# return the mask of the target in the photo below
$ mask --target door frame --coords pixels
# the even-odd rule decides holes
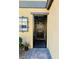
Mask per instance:
[[[35,20],[34,17],[35,15],[38,16],[38,15],[46,15],[47,16],[46,20],[48,20],[48,13],[46,13],[44,14],[44,13],[42,13],[40,14],[40,13],[33,13],[33,35],[34,35],[34,21]],[[46,33],[46,48],[47,48],[47,33]],[[33,37],[33,48],[34,48],[34,37]],[[47,32],[47,31],[46,31]]]

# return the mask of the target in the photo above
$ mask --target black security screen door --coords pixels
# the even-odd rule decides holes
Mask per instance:
[[[47,15],[34,15],[34,25],[33,38],[33,47],[36,48],[46,48],[47,46]]]

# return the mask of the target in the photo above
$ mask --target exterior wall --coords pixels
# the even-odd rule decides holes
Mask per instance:
[[[28,9],[24,8],[20,8],[19,11],[20,15],[18,16],[24,16],[28,17],[29,21],[29,31],[27,32],[23,32],[25,33],[20,32],[19,34],[22,38],[30,43],[30,48],[34,47],[33,46],[33,15],[30,13],[35,12],[49,12],[48,18],[47,21],[47,47],[49,48],[51,55],[53,58],[54,59],[58,59],[59,58],[58,55],[58,49],[59,51],[58,44],[59,44],[58,41],[59,43],[58,38],[59,38],[58,35],[58,29],[59,31],[58,26],[58,18],[59,20],[58,15],[58,10],[59,12],[58,7],[58,0],[54,0],[54,2],[53,2],[51,7],[50,10],[44,9],[37,8],[39,9],[33,8],[26,8]]]
[[[58,16],[58,10],[59,12],[58,7],[58,0],[54,0],[54,1],[49,11],[48,19],[47,32],[47,41],[48,47],[50,51],[52,56],[53,56],[53,59],[59,59],[58,55],[59,53],[58,54],[59,50],[59,47],[58,49],[59,44],[58,41],[59,43],[58,38],[59,38],[58,35],[59,37],[58,33],[59,29],[58,28],[59,25],[58,22],[59,24],[58,19],[59,19]]]
[[[45,9],[37,9],[33,8],[35,9],[26,8],[28,9],[24,8],[20,8],[19,11],[20,15],[18,16],[23,16],[28,17],[29,21],[28,19],[29,23],[29,28],[28,32],[21,32],[20,31],[19,36],[23,38],[24,40],[25,41],[30,43],[30,48],[34,47],[33,46],[33,23],[34,25],[33,20],[33,14],[30,13],[35,12],[49,12]]]

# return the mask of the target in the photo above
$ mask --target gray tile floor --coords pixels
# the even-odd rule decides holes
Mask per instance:
[[[36,49],[38,48],[32,48],[34,49],[30,49],[27,51],[20,50],[19,53],[19,59],[52,59],[50,53],[48,49],[44,48],[40,49],[42,48],[38,49],[40,48]]]
[[[25,51],[20,49],[19,52],[19,59],[24,59],[25,53]]]
[[[19,59],[26,59],[25,56],[29,53],[31,49],[30,49],[27,51],[21,50],[20,48],[19,53]]]

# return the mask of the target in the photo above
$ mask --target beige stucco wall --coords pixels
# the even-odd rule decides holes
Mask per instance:
[[[59,47],[58,49],[59,44],[58,41],[59,43],[58,38],[58,29],[59,31],[58,26],[58,22],[59,24],[58,19],[59,19],[58,16],[58,10],[59,12],[58,7],[58,0],[54,0],[54,1],[50,9],[51,10],[43,9],[37,8],[39,9],[33,8],[21,8],[19,9],[19,13],[20,15],[18,16],[24,16],[28,17],[29,21],[29,31],[27,32],[21,33],[23,32],[19,32],[19,36],[21,36],[24,40],[29,42],[30,44],[30,48],[34,47],[33,46],[33,14],[32,16],[31,12],[49,12],[48,18],[47,21],[47,46],[49,49],[51,53],[51,55],[53,58],[54,59],[59,59],[58,55]]]
[[[54,0],[54,1],[49,11],[48,20],[47,33],[47,39],[48,47],[50,51],[52,56],[53,56],[53,59],[59,59],[58,55],[59,57],[58,53],[59,55],[58,51],[59,53],[59,46],[58,48],[59,44],[59,40],[57,39],[59,39],[58,35],[59,37],[58,33],[59,29],[58,28],[59,24],[58,26],[59,21],[58,18],[59,20],[58,15],[58,10],[59,12],[58,7],[59,9],[58,4],[58,0]]]
[[[33,14],[30,13],[35,12],[49,12],[45,9],[41,9],[37,8],[39,9],[33,8],[35,9],[31,8],[26,8],[28,9],[24,8],[20,8],[19,11],[19,16],[23,16],[28,17],[29,21],[28,19],[29,23],[29,28],[28,32],[20,32],[19,35],[21,37],[25,40],[23,41],[26,41],[30,43],[30,48],[34,47],[33,46],[33,23],[34,25],[33,20]]]

